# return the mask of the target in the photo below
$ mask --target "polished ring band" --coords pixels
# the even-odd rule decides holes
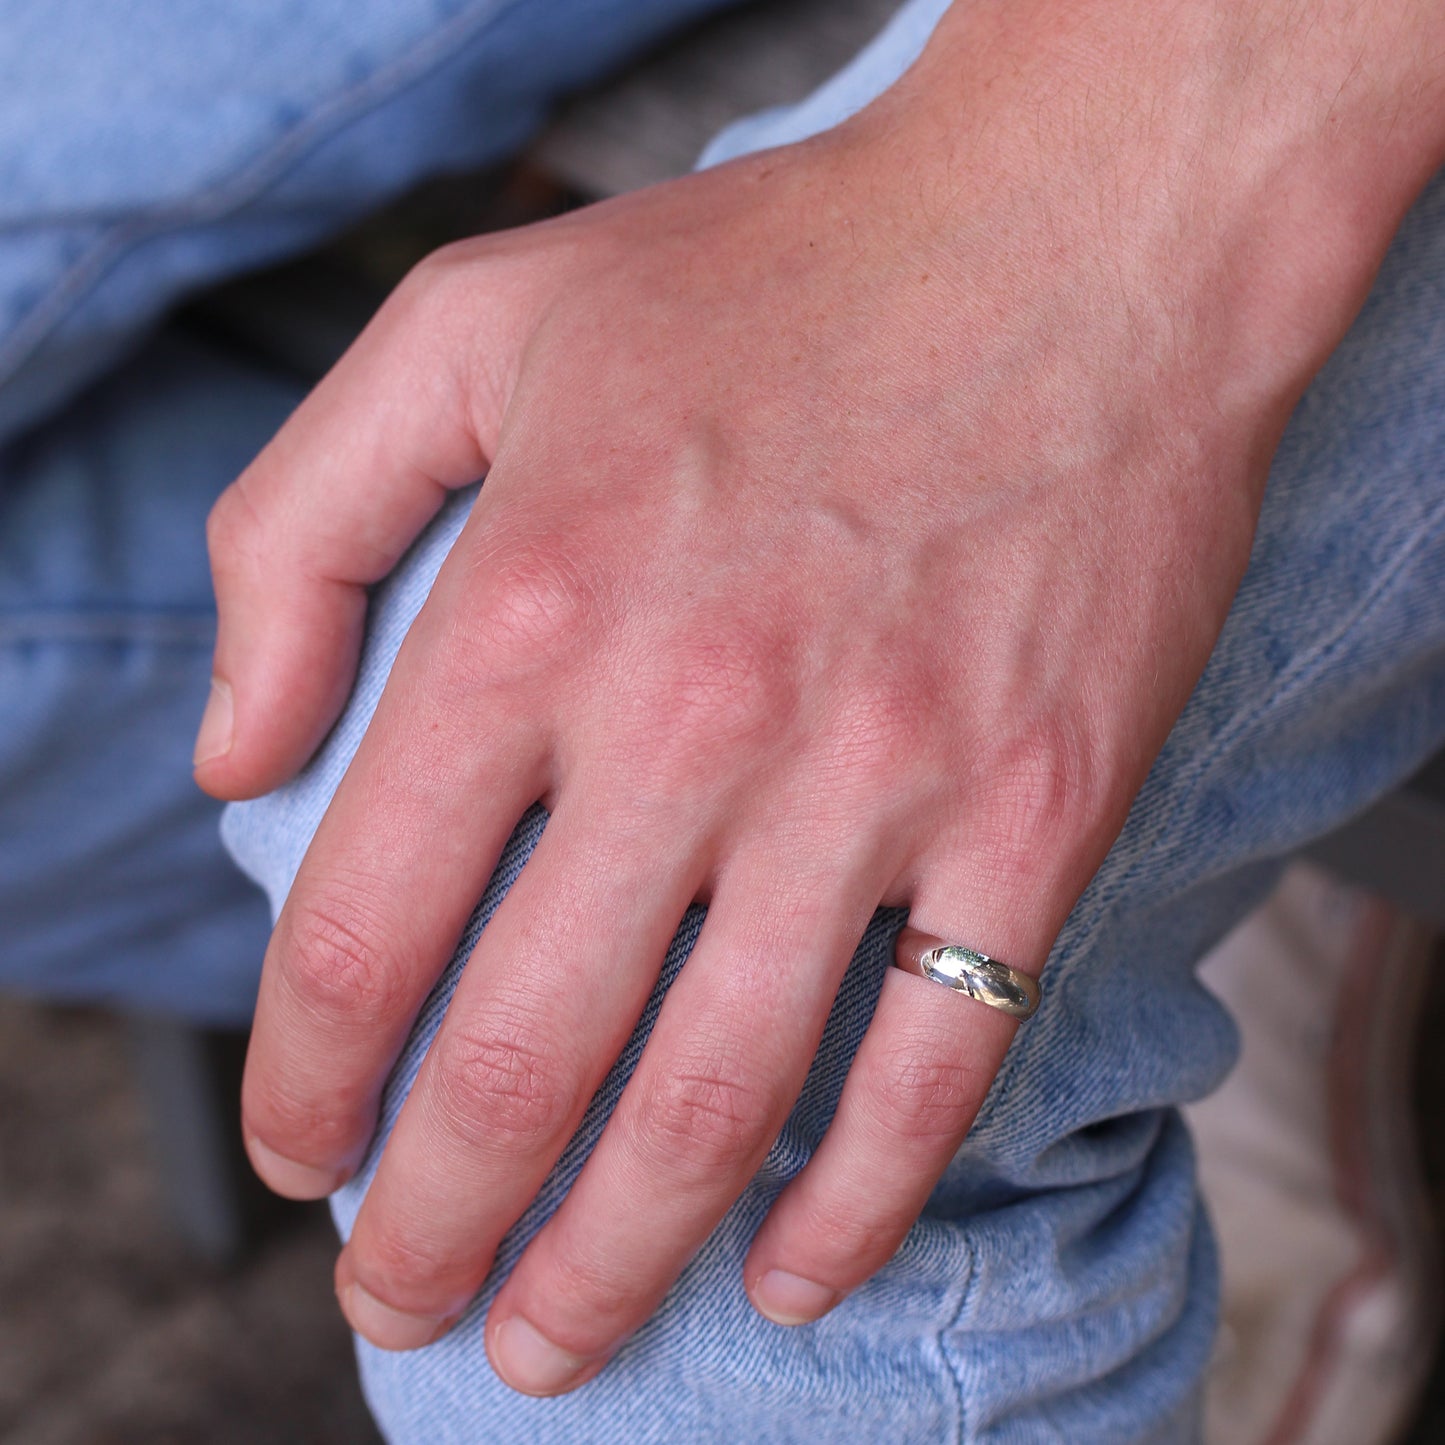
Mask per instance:
[[[906,927],[898,938],[895,956],[897,965],[904,970],[945,986],[1022,1021],[1032,1016],[1040,1003],[1040,989],[1035,980],[999,961],[966,946],[952,944]]]

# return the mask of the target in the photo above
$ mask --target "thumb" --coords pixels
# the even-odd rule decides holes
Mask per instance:
[[[406,278],[349,350],[245,472],[217,501],[208,521],[208,537],[218,616],[211,696],[197,738],[194,765],[197,782],[215,797],[249,798],[275,787],[304,765],[338,716],[354,678],[370,585],[384,577],[439,508],[448,491],[483,476],[495,441],[516,346],[509,345],[502,322],[502,288],[483,284],[476,263],[459,259],[460,247],[437,253]]]

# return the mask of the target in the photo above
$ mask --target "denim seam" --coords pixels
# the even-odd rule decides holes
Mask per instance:
[[[79,302],[120,259],[140,244],[169,229],[216,222],[237,212],[277,183],[312,150],[347,124],[418,84],[455,55],[477,29],[519,5],[522,0],[482,0],[436,28],[393,64],[372,72],[326,101],[280,138],[185,203],[146,212],[110,227],[84,254],[77,258],[0,346],[0,381],[14,376]]]
[[[1408,563],[1445,522],[1445,502],[1439,503],[1419,526],[1412,528],[1386,564],[1381,567],[1364,597],[1327,637],[1323,637],[1291,663],[1264,698],[1231,716],[1204,748],[1182,779],[1169,812],[1176,816],[1193,805],[1208,776],[1228,747],[1245,735],[1326,668],[1333,657],[1392,591]],[[1063,952],[1074,958],[1087,952],[1106,923],[1113,918],[1129,896],[1129,888],[1142,868],[1155,857],[1156,848],[1148,843],[1117,877],[1107,884]],[[988,1125],[1015,1074],[1020,1053],[1010,1049],[974,1123],[975,1131]],[[1067,992],[1067,972],[1059,978],[1059,987]]]
[[[973,1300],[979,1277],[974,1244],[966,1228],[961,1234],[961,1240],[968,1256],[968,1278],[959,1294],[957,1303],[948,1321],[935,1333],[935,1343],[954,1388],[956,1400],[956,1429],[954,1435],[955,1445],[964,1445],[968,1435],[968,1412],[966,1392],[962,1376],[944,1340],[945,1333],[956,1336],[961,1331],[961,1322]]]

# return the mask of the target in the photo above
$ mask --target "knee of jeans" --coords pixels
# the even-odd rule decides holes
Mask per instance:
[[[263,798],[226,807],[222,821],[222,838],[238,865],[268,893],[274,917],[280,910],[312,838],[369,725],[404,638],[427,597],[445,558],[459,535],[479,491],[474,486],[452,496],[373,597],[355,681],[347,705],[317,754],[295,779]]]

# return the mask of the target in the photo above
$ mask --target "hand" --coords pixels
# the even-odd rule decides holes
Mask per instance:
[[[347,1316],[375,1344],[408,1349],[446,1330],[486,1276],[497,1242],[534,1196],[633,1027],[685,907],[708,901],[706,926],[595,1153],[493,1303],[486,1340],[499,1374],[520,1390],[552,1394],[588,1379],[647,1316],[761,1162],[803,1080],[843,971],[876,905],[907,904],[913,924],[1035,971],[1110,841],[1208,656],[1245,563],[1269,457],[1292,403],[1359,303],[1371,265],[1368,245],[1265,247],[1260,236],[1295,236],[1271,195],[1281,169],[1215,167],[1196,143],[1201,97],[1160,82],[1180,114],[1142,125],[1135,84],[1100,84],[1123,44],[1157,67],[1146,25],[1122,43],[1103,23],[1018,55],[1013,26],[958,6],[923,62],[884,99],[830,135],[530,228],[451,247],[420,267],[215,510],[211,539],[220,611],[216,698],[202,733],[197,776],[222,797],[263,792],[303,763],[338,712],[352,677],[369,584],[388,572],[449,489],[488,474],[481,498],[401,652],[371,727],[307,855],[268,952],[245,1091],[245,1127],[256,1168],[281,1193],[315,1198],[347,1178],[370,1138],[382,1082],[523,810],[540,797],[553,814],[536,852],[483,935],[379,1166],[336,1275]],[[759,1230],[744,1271],[751,1298],[781,1324],[816,1319],[891,1257],[965,1134],[1010,1041],[1009,1019],[892,970],[825,1141]],[[587,958],[586,986],[555,988],[555,970]]]

